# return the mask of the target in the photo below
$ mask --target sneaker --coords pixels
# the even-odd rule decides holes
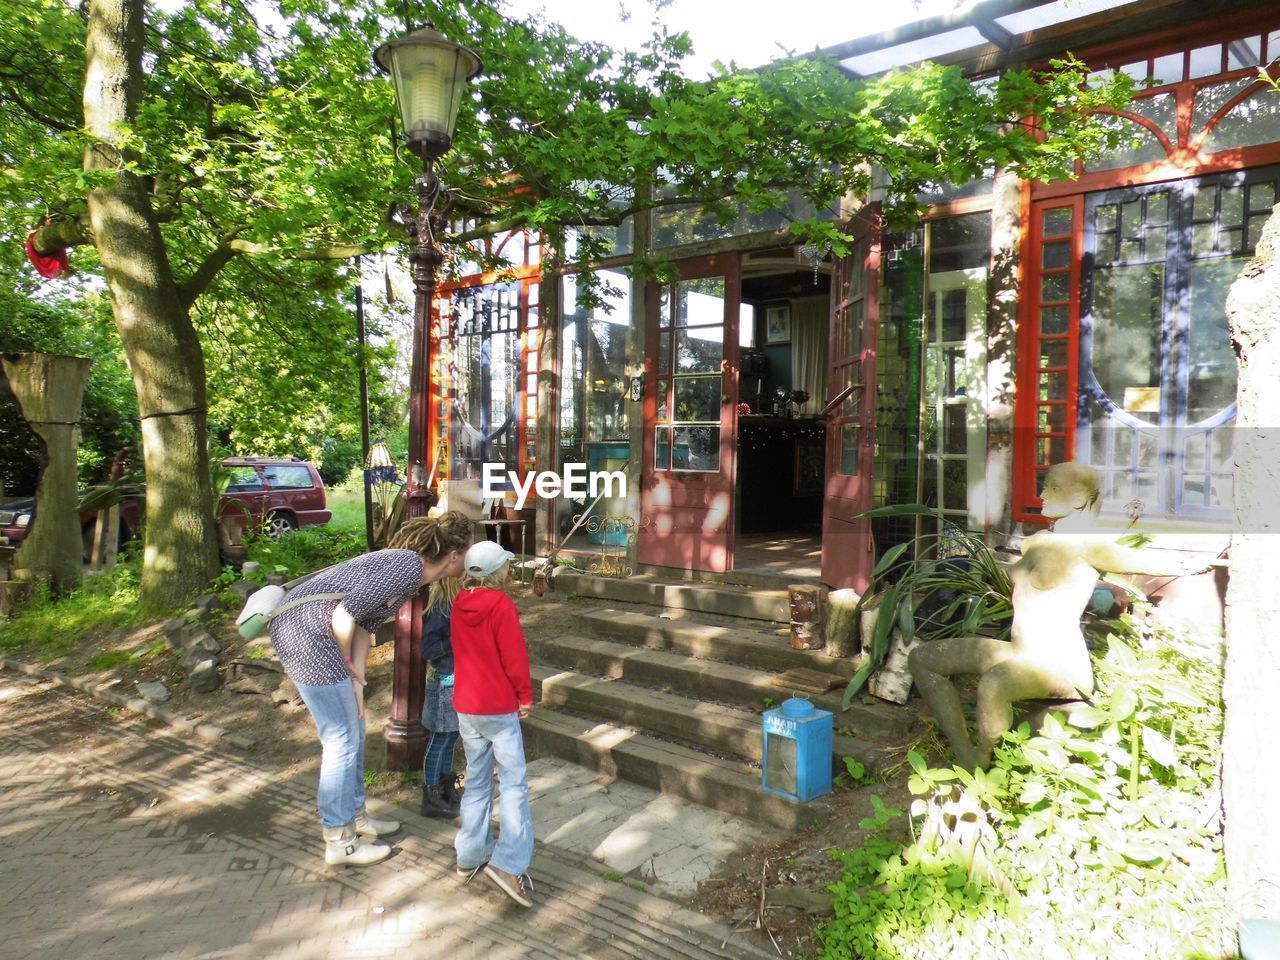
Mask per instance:
[[[461,878],[464,885],[469,882],[487,866],[487,862],[474,867],[464,867],[460,865],[456,866],[456,875]]]
[[[516,876],[489,864],[484,869],[485,875],[517,903],[527,908],[532,906],[533,884],[527,873]]]

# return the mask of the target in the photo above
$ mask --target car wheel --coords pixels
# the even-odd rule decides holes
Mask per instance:
[[[281,513],[272,513],[265,522],[264,528],[268,537],[273,540],[278,540],[297,528],[297,524],[289,515]]]

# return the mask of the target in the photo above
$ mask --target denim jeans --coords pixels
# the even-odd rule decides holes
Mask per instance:
[[[455,841],[457,863],[460,868],[472,868],[487,861],[507,873],[519,875],[527,871],[533,853],[534,839],[522,735],[518,713],[493,715],[459,714],[459,726],[467,761],[466,784],[461,806],[461,827]],[[498,766],[500,836],[494,846],[491,827],[494,761]]]
[[[337,684],[317,685],[296,684],[299,693],[310,712],[318,731],[322,747],[322,754],[317,801],[323,827],[341,827],[353,821],[357,809],[364,805],[366,797],[363,780],[365,743],[365,722],[359,715],[352,682],[342,682]]]

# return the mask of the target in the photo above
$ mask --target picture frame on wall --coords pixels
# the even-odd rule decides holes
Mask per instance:
[[[766,345],[791,343],[791,309],[788,303],[766,307],[765,314],[765,341]]]

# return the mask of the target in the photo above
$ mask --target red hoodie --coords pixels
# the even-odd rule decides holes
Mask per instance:
[[[451,613],[451,640],[455,661],[454,707],[458,713],[490,715],[516,712],[519,706],[531,704],[533,699],[528,652],[514,603],[504,591],[488,588],[463,590],[453,603]]]

